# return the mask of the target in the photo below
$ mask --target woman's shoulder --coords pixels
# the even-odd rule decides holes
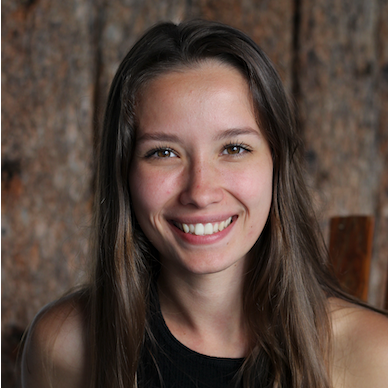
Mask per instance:
[[[43,308],[35,318],[30,327],[25,341],[22,358],[22,377],[23,387],[29,388],[36,387],[83,387],[87,386],[86,381],[89,365],[87,365],[88,353],[88,336],[86,303],[80,292],[67,296]]]
[[[333,340],[332,344],[333,354],[333,366],[332,370],[334,381],[334,387],[343,388],[347,387],[358,388],[369,387],[382,388],[387,386],[388,376],[388,317],[370,309],[337,299],[333,298],[329,303],[331,320],[333,331]]]

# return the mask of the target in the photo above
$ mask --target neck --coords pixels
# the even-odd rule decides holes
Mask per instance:
[[[163,268],[158,281],[159,295],[161,308],[165,321],[171,332],[181,343],[193,350],[210,356],[236,358],[246,356],[246,334],[242,302],[243,278],[243,266],[236,265],[226,270],[213,274],[192,274],[185,276],[169,269]]]

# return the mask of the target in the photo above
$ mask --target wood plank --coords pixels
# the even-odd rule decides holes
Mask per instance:
[[[333,217],[330,221],[330,234],[329,255],[334,268],[335,273],[345,291],[367,302],[371,258],[372,254],[374,223],[374,217],[370,216],[349,216],[347,217]]]

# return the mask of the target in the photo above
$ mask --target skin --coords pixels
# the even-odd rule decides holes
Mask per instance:
[[[22,357],[22,386],[37,388],[66,388],[87,387],[89,379],[88,351],[89,347],[86,341],[86,330],[85,317],[83,313],[83,307],[68,298],[61,302],[47,307],[41,311],[32,324],[27,337]]]
[[[338,299],[331,299],[328,303],[333,330],[332,353],[332,364],[331,368],[333,387],[338,388],[366,388],[370,387],[377,388],[382,388],[387,387],[388,377],[388,321],[387,317],[364,308]]]
[[[272,160],[269,148],[257,125],[247,84],[238,71],[216,62],[207,62],[192,68],[165,74],[152,81],[142,93],[138,114],[140,126],[130,176],[131,193],[137,218],[144,232],[159,251],[162,269],[158,285],[162,312],[167,325],[174,336],[189,348],[206,355],[224,357],[244,357],[247,348],[243,316],[241,306],[242,282],[247,255],[263,229],[271,205],[272,185]],[[37,319],[27,339],[22,362],[23,387],[49,387],[49,378],[53,387],[85,387],[89,370],[83,308],[70,300],[66,300],[50,308]],[[353,388],[386,387],[388,379],[388,319],[382,315],[337,299],[329,299],[328,309],[333,328],[331,370],[332,383],[334,388]],[[229,217],[233,218],[231,225],[222,232],[207,236],[186,235],[176,226],[177,222],[202,223],[218,221]],[[49,358],[53,368],[45,370],[42,363]]]

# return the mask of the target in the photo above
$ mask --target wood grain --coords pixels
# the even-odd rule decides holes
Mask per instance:
[[[333,217],[330,221],[330,239],[329,250],[330,258],[334,268],[335,273],[340,283],[344,290],[361,299],[367,302],[373,240],[374,220],[373,216],[349,216],[347,217]]]

